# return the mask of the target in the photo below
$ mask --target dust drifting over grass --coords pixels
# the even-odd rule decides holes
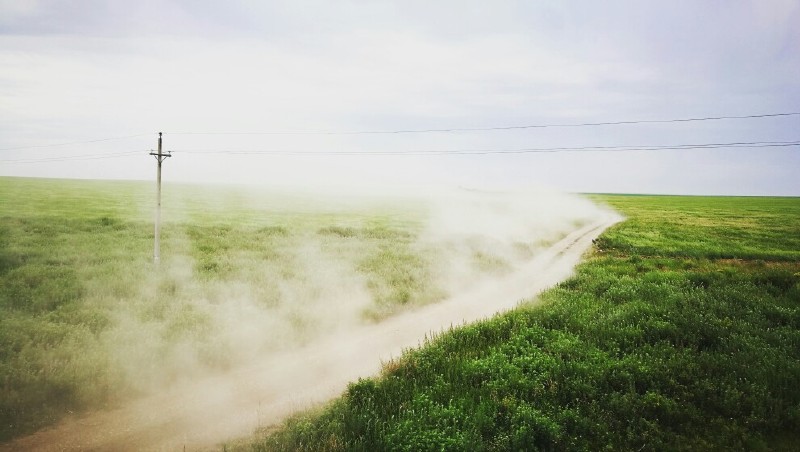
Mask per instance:
[[[148,204],[148,190],[115,191],[113,184],[101,187],[107,203],[83,203],[92,186],[77,184],[62,192],[60,204],[47,203],[48,190],[27,190],[37,182],[5,181],[4,189],[17,201],[2,213],[11,239],[30,234],[19,246],[6,247],[6,254],[35,252],[46,243],[62,261],[56,263],[73,269],[77,288],[71,300],[45,308],[46,316],[33,317],[5,302],[10,319],[28,327],[15,327],[20,335],[30,335],[28,348],[5,362],[48,369],[27,387],[23,371],[7,377],[6,395],[13,395],[10,437],[48,422],[30,415],[34,400],[26,392],[57,386],[68,395],[49,409],[53,420],[67,411],[119,406],[132,398],[175,397],[176,389],[198,379],[211,378],[214,384],[202,387],[200,395],[208,400],[229,398],[232,383],[254,363],[280,363],[268,373],[280,375],[283,358],[304,347],[322,346],[322,356],[346,353],[353,339],[341,340],[354,331],[378,327],[394,318],[471,291],[509,274],[571,231],[607,216],[608,212],[577,196],[538,191],[523,193],[492,193],[461,190],[411,193],[401,192],[375,194],[337,193],[258,192],[243,189],[174,186],[165,192],[161,266],[154,269],[150,263],[151,226],[141,206]],[[61,222],[65,199],[79,210],[53,239],[38,235],[32,223]],[[290,365],[306,367],[308,386],[331,369],[313,367],[313,354]],[[66,334],[37,343],[34,330],[56,325]],[[32,264],[56,266],[27,259],[3,275],[8,278]],[[88,319],[97,319],[91,332],[84,332]],[[27,201],[35,201],[36,211],[24,210]],[[140,417],[124,422],[141,424],[148,406]],[[47,297],[59,294],[57,287]],[[290,381],[297,373],[287,372]]]
[[[466,292],[494,278],[507,274],[565,235],[598,218],[605,212],[580,198],[552,193],[493,193],[455,191],[432,194],[392,195],[361,197],[322,196],[305,199],[305,213],[285,212],[285,217],[265,223],[249,209],[260,209],[257,197],[226,206],[253,217],[220,224],[209,218],[204,228],[192,222],[179,242],[184,242],[143,287],[138,299],[145,300],[141,306],[124,307],[114,313],[116,327],[109,330],[104,341],[110,345],[128,381],[145,394],[169,384],[205,373],[231,369],[268,353],[292,349],[352,328],[378,322],[402,312]]]

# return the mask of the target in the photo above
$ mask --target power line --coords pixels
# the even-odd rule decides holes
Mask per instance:
[[[800,112],[790,112],[786,113],[776,113],[752,115],[704,117],[646,120],[630,120],[595,122],[577,123],[559,123],[493,127],[455,128],[408,129],[392,130],[362,131],[258,131],[232,132],[172,132],[171,135],[298,135],[347,135],[390,134],[438,133],[461,132],[514,130],[548,128],[565,128],[622,125],[643,124],[676,123],[723,120],[750,119],[775,117],[798,116]]]
[[[57,147],[73,145],[111,141],[135,138],[152,135],[152,133],[144,133],[140,134],[117,137],[114,137],[95,139],[81,141],[65,142],[50,144],[34,145],[6,148],[0,148],[0,151],[21,150],[28,149]]]
[[[416,129],[373,131],[349,131],[337,132],[333,131],[281,132],[177,132],[173,135],[353,135],[376,134],[398,134],[473,131],[494,131],[545,128],[570,127],[584,127],[614,125],[670,123],[678,123],[704,121],[798,116],[800,112],[788,112],[751,115],[683,118],[648,120],[635,120],[553,124],[468,128]],[[549,148],[545,149],[530,148],[505,150],[490,149],[484,150],[428,151],[386,151],[368,152],[372,155],[405,154],[483,154],[510,153],[557,152],[598,152],[666,149],[676,149],[687,145],[675,147],[666,146],[622,147]],[[120,157],[133,153],[119,153],[115,154],[65,156],[0,160],[5,163],[30,163],[51,161],[82,160],[89,160]],[[0,148],[3,151],[57,147],[120,140],[147,136],[151,133],[102,138],[89,140],[6,148]],[[775,147],[796,146],[792,143],[733,143],[689,145],[689,148],[728,147]],[[269,151],[211,150],[207,151],[189,150],[184,152],[206,153],[217,152],[237,154],[301,154],[296,151]],[[365,152],[351,151],[309,151],[301,153],[310,156],[316,154],[357,155],[366,154]]]
[[[53,162],[70,161],[93,160],[99,160],[104,159],[126,157],[136,155],[141,155],[143,151],[121,151],[121,152],[98,154],[87,154],[64,156],[43,157],[37,158],[8,159],[0,160],[0,162],[12,164],[21,163],[36,163]]]
[[[800,140],[794,141],[772,141],[686,144],[670,145],[605,146],[559,147],[540,148],[488,149],[426,150],[396,150],[376,151],[332,150],[324,151],[314,150],[308,151],[286,150],[200,149],[184,149],[170,152],[174,153],[199,154],[257,155],[270,156],[389,156],[395,155],[404,156],[478,155],[501,154],[521,154],[577,152],[626,152],[649,151],[690,150],[696,149],[779,148],[800,146]],[[110,159],[141,155],[143,151],[123,151],[114,153],[96,154],[83,154],[79,155],[0,160],[0,162],[10,164],[47,163],[54,162]]]
[[[770,141],[748,142],[713,143],[667,145],[611,146],[595,146],[573,147],[495,149],[428,150],[364,151],[347,150],[343,151],[332,150],[326,151],[270,150],[202,149],[185,149],[172,151],[177,153],[198,154],[266,155],[297,156],[370,156],[393,155],[471,155],[504,154],[550,153],[571,152],[618,152],[708,149],[735,148],[767,148],[800,146],[800,140],[796,141]]]
[[[799,116],[800,112],[787,112],[752,115],[701,117],[646,120],[629,120],[597,122],[536,124],[514,126],[446,128],[412,129],[365,131],[296,131],[292,132],[268,131],[234,132],[172,132],[173,135],[309,135],[356,135],[379,134],[398,134],[464,132],[479,131],[496,131],[547,128],[569,128],[617,125],[676,123],[720,120],[751,119],[776,117]],[[150,132],[132,135],[48,144],[0,148],[0,151],[6,151],[56,147],[103,142],[135,138],[152,135]],[[9,162],[17,162],[14,160],[5,160]]]

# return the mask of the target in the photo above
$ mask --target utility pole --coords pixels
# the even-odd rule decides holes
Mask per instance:
[[[158,148],[157,152],[150,152],[150,155],[156,156],[157,164],[157,203],[155,224],[154,259],[154,263],[157,264],[160,262],[160,233],[161,211],[161,177],[162,163],[166,158],[171,157],[171,153],[162,153],[162,132],[159,132],[158,144]]]

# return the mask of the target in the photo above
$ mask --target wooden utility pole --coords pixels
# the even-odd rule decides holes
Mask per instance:
[[[166,158],[171,157],[171,153],[162,153],[162,132],[159,132],[158,144],[158,148],[157,152],[150,152],[150,155],[156,156],[157,164],[157,203],[155,225],[154,254],[154,263],[157,264],[160,262],[160,232],[161,210],[161,177],[162,163]]]

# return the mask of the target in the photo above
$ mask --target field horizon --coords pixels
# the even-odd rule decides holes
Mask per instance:
[[[214,187],[264,191],[262,190],[299,190],[308,194],[319,193],[338,188],[351,193],[357,189],[367,190],[378,186],[337,183],[310,188],[306,185],[286,183],[253,183],[177,181],[166,179],[162,181],[164,187],[176,186]],[[800,194],[786,195],[762,194],[693,193],[683,193],[663,191],[655,192],[610,191],[567,191],[553,190],[562,193],[578,195],[645,196],[711,197],[740,198],[800,198]],[[134,183],[149,184],[155,187],[155,178],[132,179],[75,178],[61,177],[0,175],[0,179],[25,179],[62,181],[109,182]],[[404,189],[413,193],[418,193],[420,189],[414,189],[412,185],[406,184],[399,184],[390,189],[390,193],[402,193]],[[495,191],[515,191],[524,190],[524,188],[510,188],[486,189],[465,187],[459,187],[464,189],[490,192]],[[433,190],[441,189],[452,190],[452,186],[432,186]],[[546,187],[533,184],[530,189],[545,189]],[[155,188],[153,188],[153,197],[155,197]]]

